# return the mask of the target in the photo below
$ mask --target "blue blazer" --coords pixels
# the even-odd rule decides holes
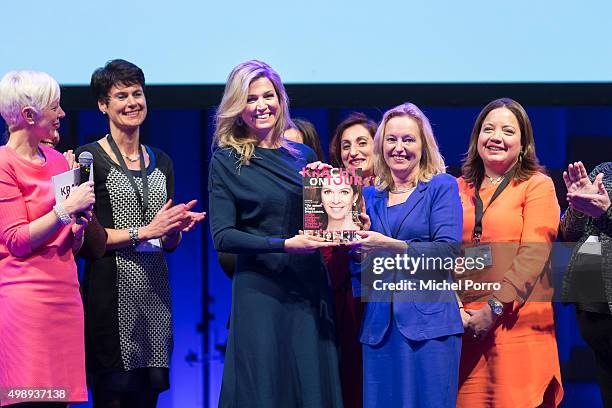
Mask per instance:
[[[363,192],[367,213],[371,220],[371,230],[408,243],[408,256],[420,257],[423,253],[427,256],[453,257],[459,255],[459,248],[462,237],[462,208],[456,179],[446,174],[435,175],[429,182],[420,182],[405,203],[406,212],[399,227],[391,228],[387,214],[388,191],[376,191],[374,187],[366,187]],[[426,301],[409,301],[406,292],[393,295],[394,302],[369,302],[366,307],[360,338],[361,343],[372,345],[380,344],[391,324],[392,315],[399,330],[406,338],[413,340],[425,340],[450,335],[463,333],[463,327],[454,291],[435,291],[436,301],[428,297]],[[450,282],[450,273],[444,270],[439,277]]]

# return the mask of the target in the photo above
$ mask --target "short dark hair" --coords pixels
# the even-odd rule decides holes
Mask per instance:
[[[329,152],[331,164],[335,167],[344,167],[341,157],[341,143],[342,135],[346,129],[355,125],[361,125],[365,127],[373,140],[377,129],[376,122],[367,117],[364,113],[358,112],[353,112],[337,126],[329,146]]]
[[[145,85],[145,77],[143,72],[139,67],[132,63],[122,59],[114,59],[106,63],[104,67],[97,68],[93,73],[91,78],[90,87],[98,101],[107,101],[109,90],[115,85],[120,84],[126,86],[138,84],[144,89]]]

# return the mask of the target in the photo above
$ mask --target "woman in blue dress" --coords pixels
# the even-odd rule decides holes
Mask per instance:
[[[298,173],[306,164],[316,160],[315,152],[304,145],[286,141],[283,137],[288,121],[288,100],[278,73],[265,63],[253,60],[238,65],[230,74],[217,112],[214,139],[215,150],[211,160],[209,179],[211,230],[216,250],[238,254],[232,284],[232,304],[230,326],[219,407],[342,407],[334,331],[333,311],[325,267],[318,249],[334,245],[314,236],[298,235],[302,225],[302,176]]]
[[[377,177],[375,186],[364,188],[366,209],[371,221],[370,231],[359,232],[363,239],[354,245],[369,255],[366,259],[382,253],[392,256],[401,253],[417,259],[424,256],[445,258],[457,255],[462,232],[462,219],[461,204],[455,179],[445,173],[445,166],[428,120],[418,107],[409,102],[385,112],[374,139],[374,172]],[[418,294],[405,292],[384,293],[382,300],[373,295],[366,307],[360,340],[363,345],[364,369],[364,407],[454,407],[457,393],[461,340],[463,328],[460,312],[454,292],[445,290]],[[449,270],[425,271],[419,270],[414,275],[397,273],[386,280],[412,279],[416,284],[435,278],[438,282],[451,280]]]

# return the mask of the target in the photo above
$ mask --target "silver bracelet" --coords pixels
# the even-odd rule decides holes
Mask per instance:
[[[140,242],[138,235],[138,227],[131,227],[129,230],[129,236],[132,246],[134,247],[138,246],[138,245]]]
[[[57,203],[53,208],[53,210],[56,215],[60,221],[63,225],[69,225],[72,221],[72,220],[70,216],[66,211],[62,205],[61,203]]]

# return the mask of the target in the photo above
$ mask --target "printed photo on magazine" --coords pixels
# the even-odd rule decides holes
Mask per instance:
[[[359,219],[359,215],[363,205],[362,190],[363,181],[360,169],[329,168],[321,170],[303,169],[303,176],[303,229],[305,234],[322,237],[329,241],[344,243],[356,240],[361,238],[354,232],[362,229],[362,225]]]

